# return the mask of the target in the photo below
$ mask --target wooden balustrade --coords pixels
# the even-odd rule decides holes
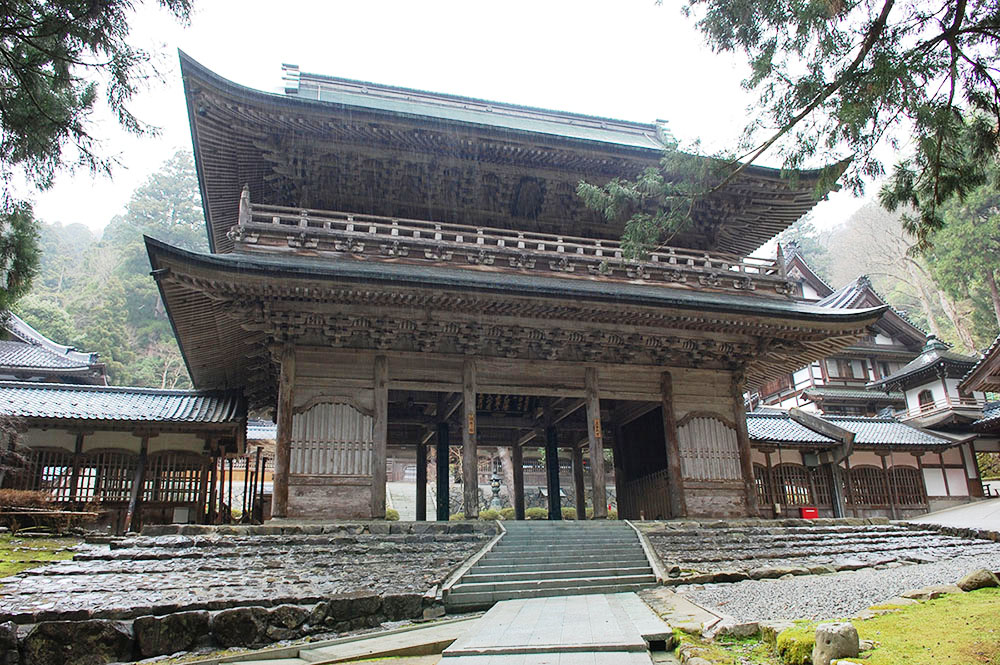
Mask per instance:
[[[230,233],[241,250],[291,250],[311,255],[326,253],[375,256],[405,262],[429,262],[493,270],[543,272],[600,279],[622,279],[687,285],[696,288],[754,291],[761,287],[762,294],[787,295],[793,290],[784,273],[784,266],[777,260],[746,257],[731,254],[665,247],[653,252],[643,261],[628,260],[617,241],[371,215],[302,209],[251,203],[245,193],[241,200],[239,222]]]
[[[974,410],[982,410],[986,402],[983,398],[969,397],[959,397],[946,394],[943,398],[936,399],[932,402],[926,402],[914,407],[909,407],[896,413],[897,418],[908,419],[920,417],[933,413],[955,409]]]

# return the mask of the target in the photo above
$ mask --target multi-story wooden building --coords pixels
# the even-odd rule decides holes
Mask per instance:
[[[644,261],[626,260],[617,241],[624,228],[587,209],[575,193],[579,180],[601,183],[657,166],[662,154],[661,127],[497,103],[301,73],[287,67],[284,95],[236,86],[182,55],[182,68],[211,253],[200,255],[147,239],[152,268],[195,386],[243,390],[252,409],[277,409],[273,513],[277,517],[379,517],[384,513],[387,447],[412,447],[421,461],[432,441],[443,461],[449,446],[461,447],[465,516],[478,515],[477,447],[510,445],[514,459],[515,510],[523,514],[522,444],[545,442],[548,462],[559,448],[569,449],[579,467],[613,449],[620,511],[623,516],[716,516],[756,514],[757,500],[742,392],[837,351],[865,334],[885,308],[835,309],[797,301],[780,261],[749,259],[748,254],[810,209],[822,195],[819,172],[802,172],[787,180],[776,170],[752,167],[698,203],[692,223]],[[604,464],[590,464],[595,518],[606,513]],[[552,466],[548,496],[557,495],[558,467]],[[447,473],[438,473],[438,491],[447,497]],[[418,516],[426,479],[417,474]]]

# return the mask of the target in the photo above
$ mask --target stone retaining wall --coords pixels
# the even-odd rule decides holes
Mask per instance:
[[[383,595],[358,593],[335,596],[311,605],[246,606],[215,611],[199,610],[177,612],[163,616],[144,616],[131,620],[90,619],[79,621],[47,621],[19,627],[12,622],[0,624],[0,662],[4,665],[77,665],[129,661],[203,648],[261,647],[273,642],[300,638],[319,633],[341,633],[379,626],[382,622],[418,619],[424,614],[425,600],[421,594],[393,594]]]
[[[417,523],[380,521],[325,524],[290,523],[249,526],[159,525],[144,528],[142,535],[117,538],[95,537],[79,547],[74,559],[45,565],[2,580],[0,594],[0,665],[86,665],[137,659],[203,647],[259,646],[320,633],[341,633],[443,611],[423,596],[484,545],[498,531],[495,522]]]

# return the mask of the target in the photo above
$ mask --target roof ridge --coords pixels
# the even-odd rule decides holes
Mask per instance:
[[[36,382],[28,381],[0,381],[0,387],[32,388],[50,390],[97,392],[127,392],[162,395],[191,396],[201,396],[227,394],[231,393],[235,394],[238,391],[221,389],[201,389],[157,388],[137,386],[97,385]]]

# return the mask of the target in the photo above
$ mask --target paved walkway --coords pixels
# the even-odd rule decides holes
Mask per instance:
[[[387,491],[389,500],[388,507],[398,510],[400,521],[414,521],[416,517],[416,484],[408,482],[388,482]],[[431,520],[435,513],[436,507],[433,483],[429,483],[426,488],[427,494],[427,514]]]
[[[637,665],[652,663],[647,648],[647,640],[664,639],[671,629],[634,593],[564,596],[504,601],[497,604],[466,634],[445,650],[442,665]]]
[[[1000,499],[990,499],[975,502],[908,519],[909,522],[922,523],[928,523],[961,528],[973,528],[1000,531]]]

